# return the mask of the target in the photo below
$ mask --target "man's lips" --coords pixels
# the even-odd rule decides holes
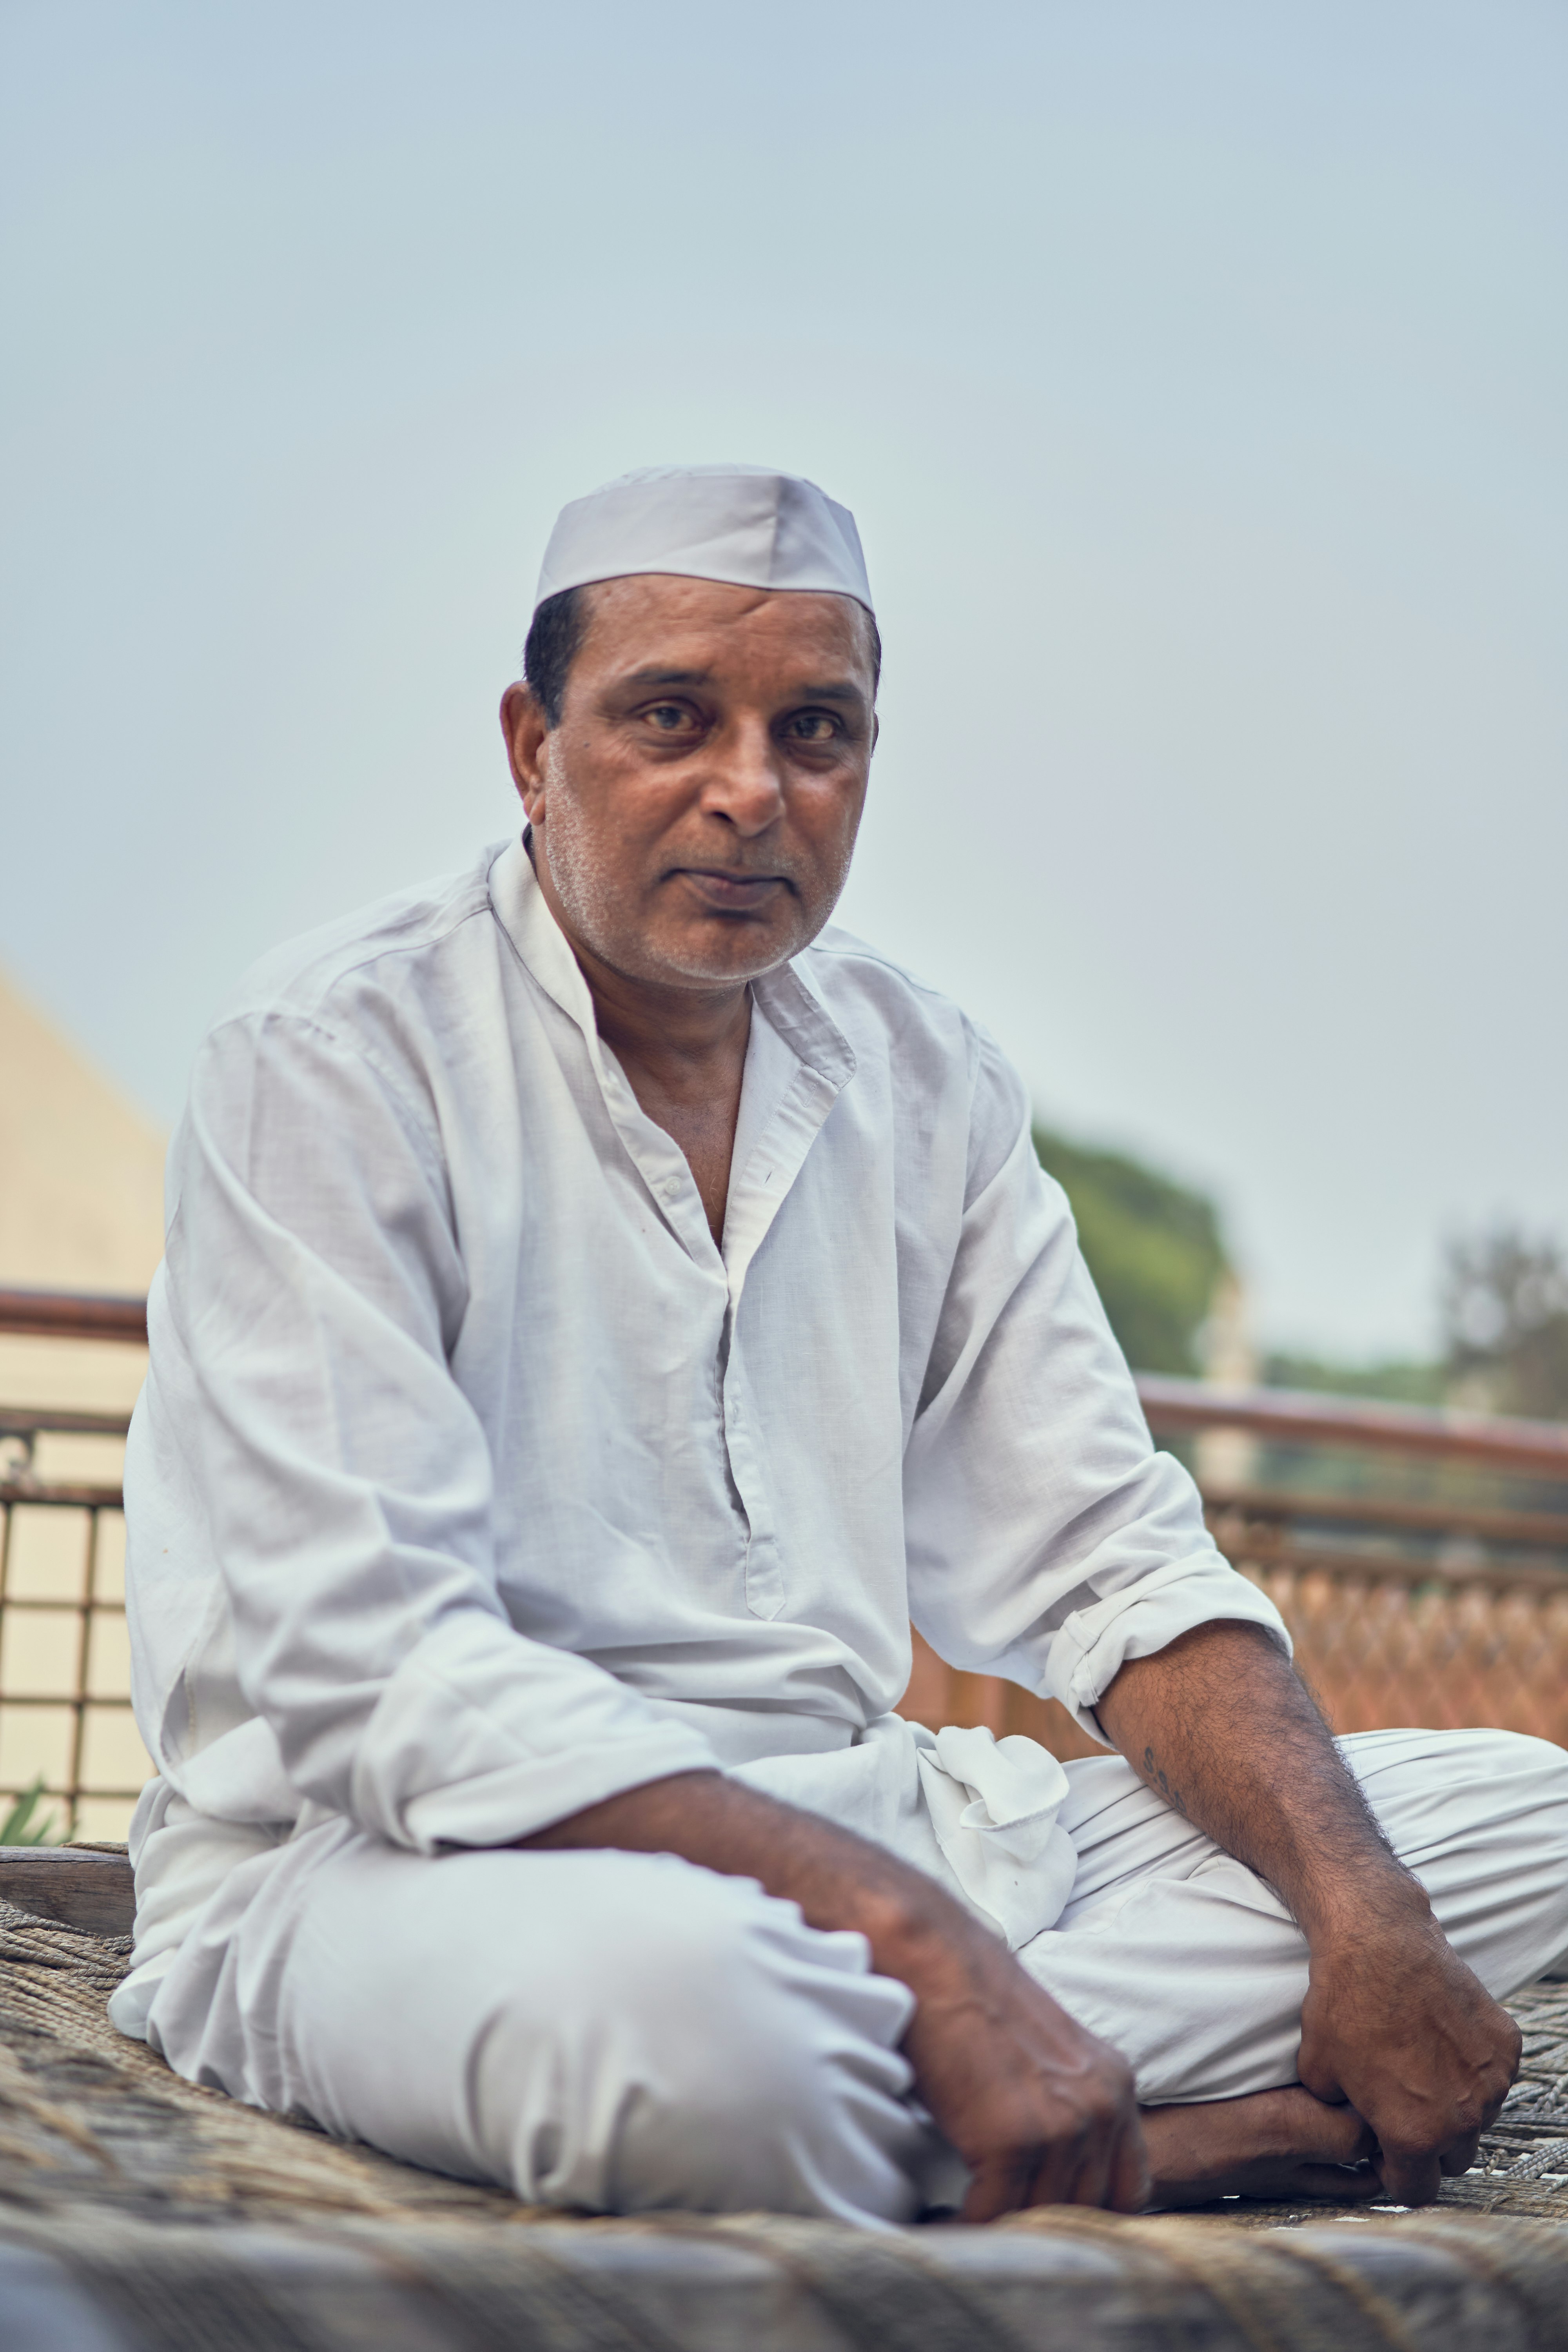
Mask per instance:
[[[774,874],[731,873],[722,869],[679,867],[674,874],[688,882],[700,898],[718,910],[743,911],[757,908],[776,891],[787,887],[784,877]]]

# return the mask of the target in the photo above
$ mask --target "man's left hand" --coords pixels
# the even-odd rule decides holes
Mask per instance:
[[[1379,2143],[1374,2165],[1390,2200],[1415,2206],[1436,2200],[1442,2174],[1463,2174],[1475,2159],[1479,2135],[1494,2119],[1518,2071],[1522,2042],[1518,2028],[1448,1944],[1416,1888],[1379,1890],[1354,1918],[1313,1938],[1310,1987],[1303,2007],[1299,2075],[1305,2087],[1330,2104],[1348,2103],[1371,2128]]]

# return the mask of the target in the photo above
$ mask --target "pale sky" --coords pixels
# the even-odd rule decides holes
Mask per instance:
[[[1052,0],[953,5],[353,0],[8,0],[0,8],[3,654],[0,961],[161,1120],[174,1119],[195,1040],[246,961],[284,936],[469,856],[515,823],[493,710],[516,662],[544,536],[560,502],[634,465],[737,457],[807,472],[858,514],[889,655],[872,803],[842,918],[991,1024],[1054,1122],[1144,1152],[1220,1198],[1266,1340],[1353,1354],[1426,1346],[1442,1234],[1501,1211],[1568,1234],[1564,751],[1568,745],[1568,12],[1507,0]]]

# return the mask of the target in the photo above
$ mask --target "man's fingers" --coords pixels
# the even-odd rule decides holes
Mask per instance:
[[[1297,2077],[1302,2086],[1322,2104],[1335,2107],[1347,2104],[1346,2094],[1340,2081],[1337,2070],[1331,2062],[1319,2057],[1317,2051],[1304,2035],[1298,2056]]]
[[[973,2169],[969,2187],[960,2211],[960,2221],[967,2224],[984,2225],[1017,2208],[1016,2198],[1009,2193],[1011,2185],[1005,2167],[986,2165]]]
[[[1135,2114],[1119,2139],[1106,2201],[1111,2210],[1125,2212],[1140,2212],[1147,2207],[1152,2193],[1152,2179],[1142,2123]]]
[[[919,2090],[935,2121],[971,2168],[961,2219],[981,2225],[1028,2206],[1073,2203],[1099,2207],[1110,2201],[1126,2132],[1138,2130],[1133,2074],[1120,2055],[1082,2029],[1010,1960],[1004,1961],[999,1985],[987,1989],[987,1977],[995,1972],[994,1947],[985,1944],[981,1981],[988,1999],[921,2004],[907,2041]],[[1121,2191],[1130,2200],[1142,2182],[1137,2157]]]
[[[1141,2128],[1135,2112],[1130,2119],[1115,2116],[1099,2118],[1078,2130],[1050,2142],[1000,2153],[981,2162],[973,2172],[961,2216],[965,2222],[983,2223],[1026,2207],[1068,2204],[1128,2210],[1141,2210],[1150,2193],[1150,2179]]]
[[[1039,2206],[1089,2201],[1082,2193],[1082,2184],[1107,2168],[1102,2159],[1097,2168],[1095,2151],[1096,2135],[1091,2125],[1086,2124],[1077,2131],[1036,2149],[1034,2168],[1024,2205]]]
[[[1131,2187],[1148,2179],[1141,2121],[1135,2103],[1131,2073],[1126,2074],[1125,2083],[1095,2102],[1078,2133],[1046,2148],[1027,2200],[1030,2205],[1068,2203],[1100,2209],[1116,2203],[1124,2147],[1130,2139],[1133,2152]]]
[[[1074,2202],[1124,2211],[1141,2211],[1152,2195],[1152,2182],[1141,2117],[1135,2105],[1110,2119],[1109,2127],[1099,2135],[1100,2146],[1091,2171],[1087,2164]]]
[[[1103,2127],[1092,2131],[1080,2155],[1072,2184],[1062,2201],[1099,2209],[1108,2202],[1115,2150],[1114,2137]],[[1034,2202],[1057,2201],[1032,2198]]]
[[[981,2159],[972,2169],[971,2183],[959,2216],[963,2222],[984,2224],[1032,2204],[1070,2201],[1066,2192],[1037,2194],[1043,2169],[1043,2158],[1053,2153],[1037,2146],[1004,2150]]]
[[[1518,2023],[1500,2009],[1429,1920],[1389,1942],[1361,1937],[1328,1953],[1315,1952],[1303,2014],[1299,2077],[1321,2100],[1344,2096],[1369,2121],[1383,2151],[1374,2159],[1387,2196],[1410,2205],[1432,2201],[1443,2175],[1458,2176],[1474,2163],[1480,2134],[1497,2116],[1517,2072],[1522,2043]]]
[[[1440,2191],[1441,2170],[1436,2154],[1400,2155],[1384,2149],[1373,2161],[1387,2200],[1412,2207],[1435,2202]]]

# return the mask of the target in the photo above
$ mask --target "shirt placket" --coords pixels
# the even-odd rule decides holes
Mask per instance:
[[[768,1118],[728,1200],[722,1255],[715,1244],[689,1165],[673,1140],[643,1114],[622,1072],[600,1055],[601,1080],[610,1114],[668,1223],[696,1265],[725,1286],[726,1299],[716,1368],[717,1411],[731,1484],[744,1523],[742,1570],[746,1608],[764,1621],[778,1617],[786,1603],[786,1575],[755,1398],[741,1337],[740,1311],[746,1275],[853,1065],[847,1046],[825,1022],[842,1051],[838,1067],[826,1072],[799,1061],[797,1045],[785,1040],[798,1059],[795,1076]]]
[[[765,1620],[780,1615],[786,1601],[785,1575],[754,1396],[739,1339],[739,1310],[747,1271],[856,1061],[846,1038],[789,967],[753,985],[754,997],[765,1004],[764,1016],[796,1060],[795,1073],[766,1122],[727,1202],[723,1252],[715,1244],[689,1164],[677,1144],[644,1113],[624,1073],[598,1037],[587,984],[552,922],[542,941],[547,968],[534,973],[581,1031],[609,1117],[665,1222],[698,1271],[724,1291],[714,1367],[716,1412],[732,1489],[744,1527],[742,1560],[748,1611]]]
[[[781,1615],[787,1597],[786,1565],[782,1551],[757,1409],[742,1335],[741,1307],[746,1276],[845,1080],[802,1065],[764,1127],[731,1194],[726,1215],[724,1261],[729,1287],[728,1349],[721,1391],[724,1436],[732,1481],[746,1513],[749,1530],[744,1566],[744,1595],[750,1612],[767,1621]]]

